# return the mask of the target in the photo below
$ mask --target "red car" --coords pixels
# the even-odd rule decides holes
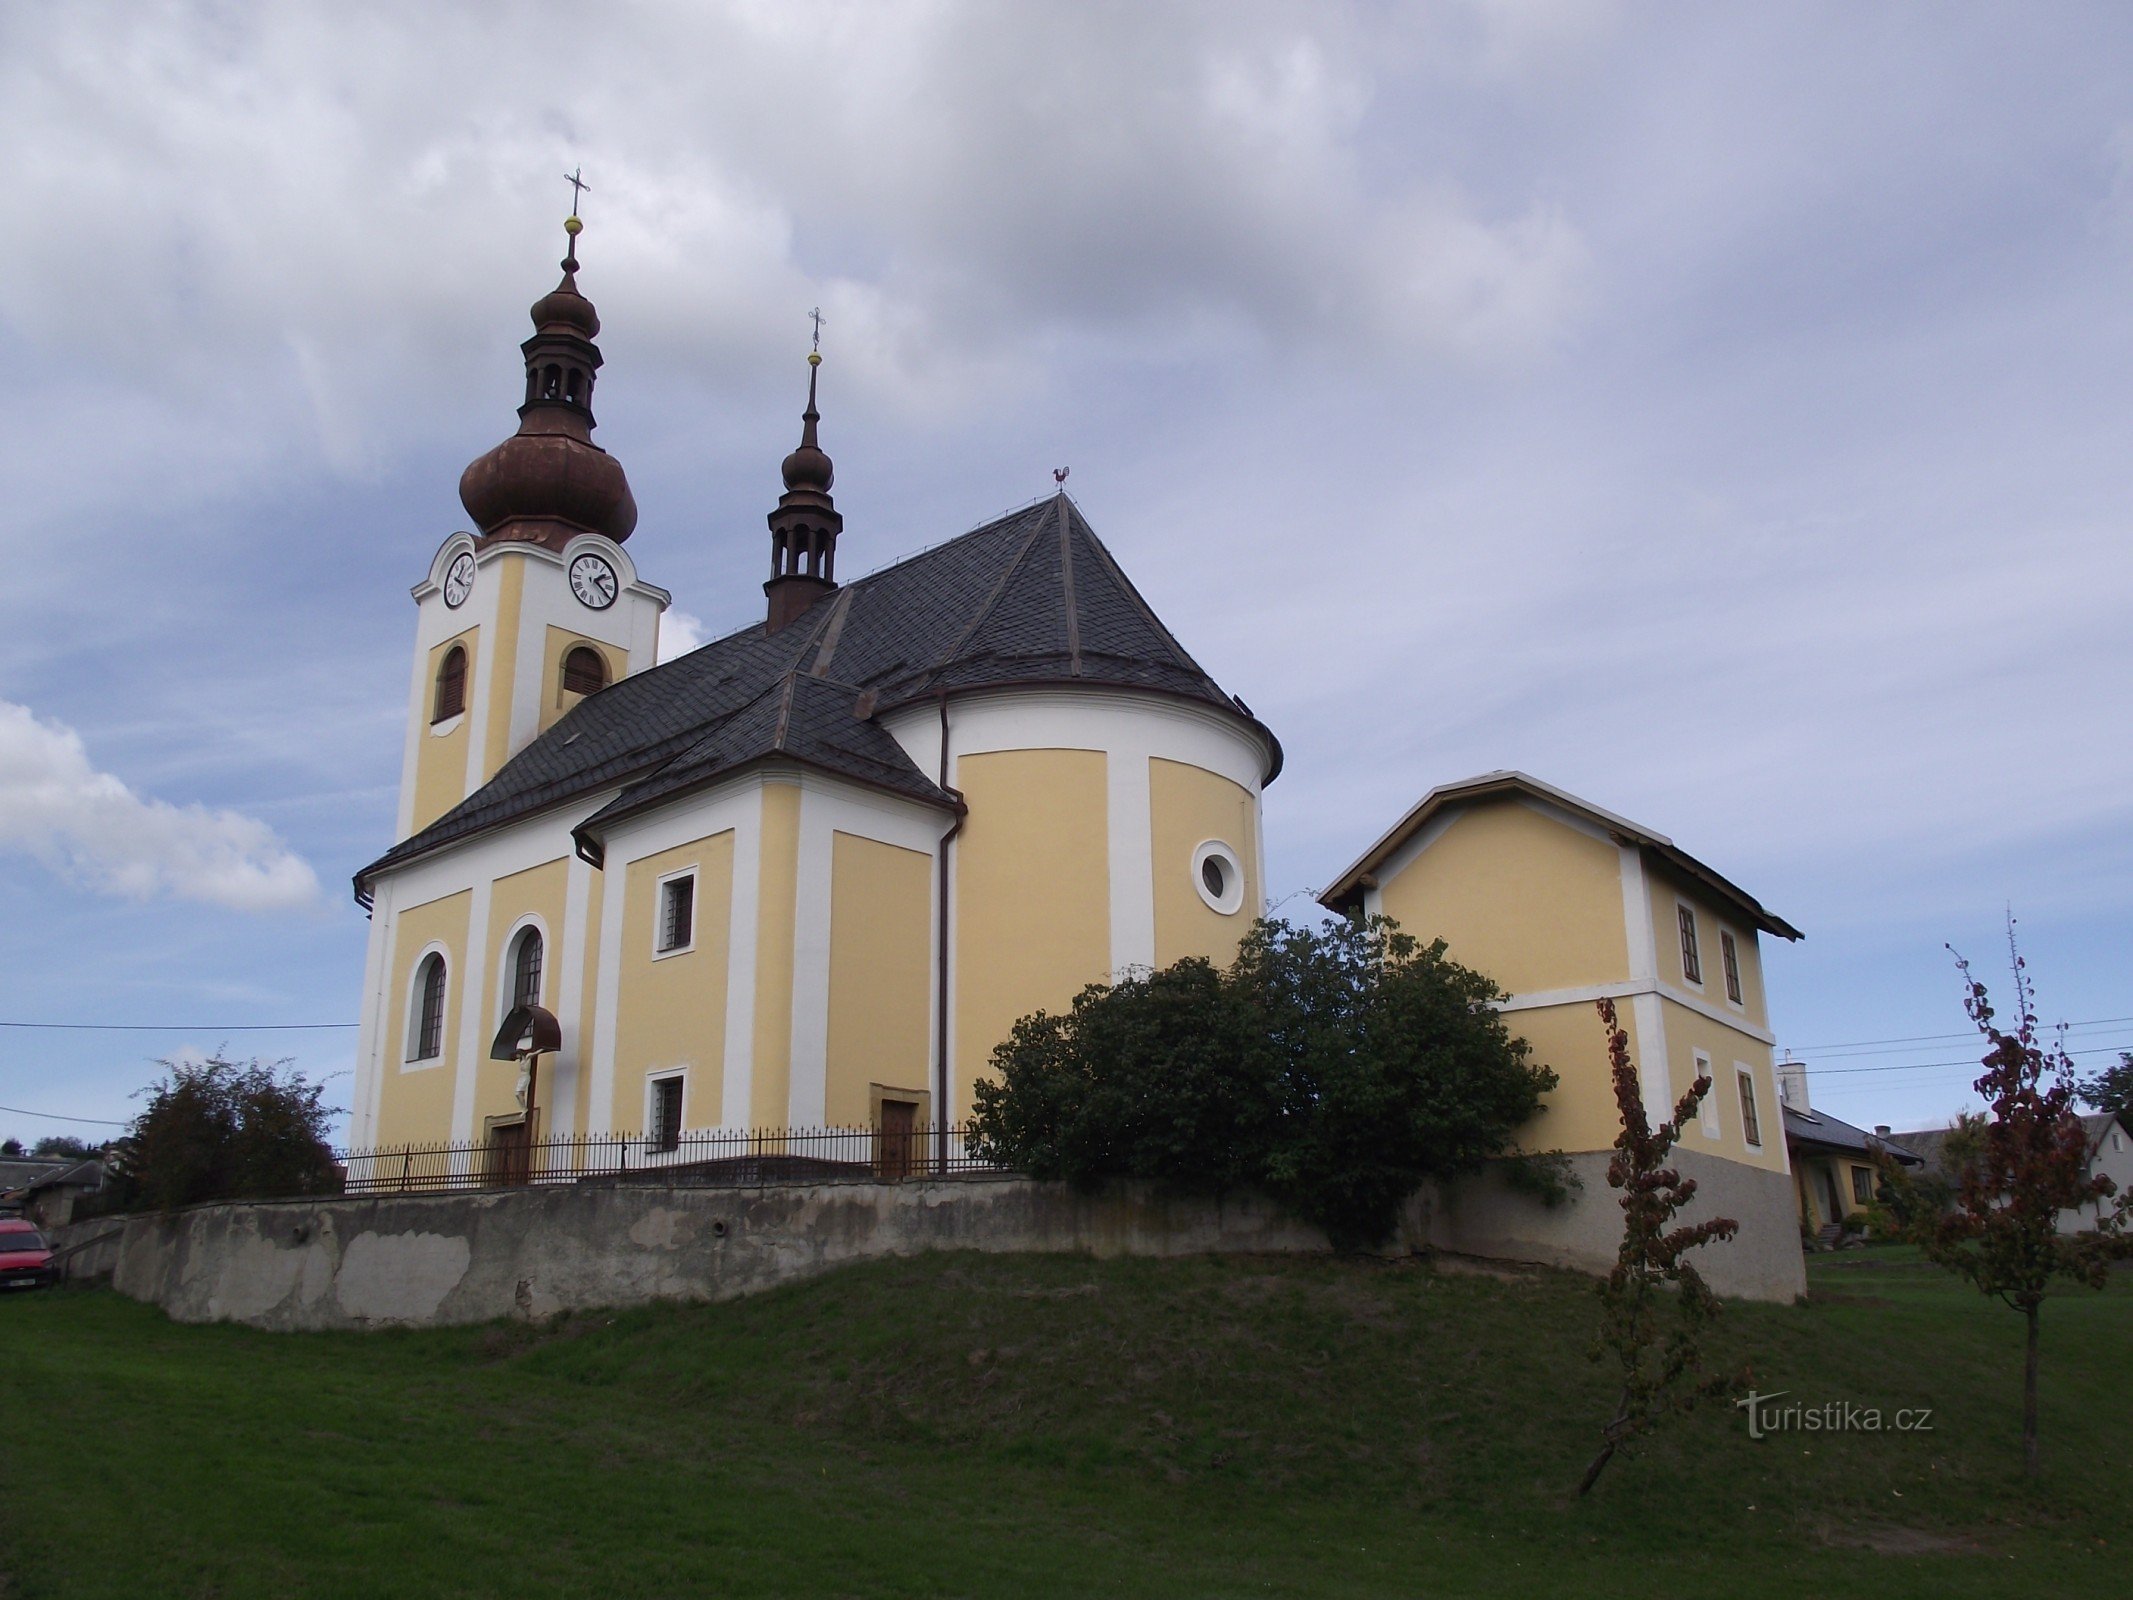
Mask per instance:
[[[52,1286],[58,1284],[60,1273],[46,1240],[33,1224],[20,1218],[0,1218],[0,1291]]]

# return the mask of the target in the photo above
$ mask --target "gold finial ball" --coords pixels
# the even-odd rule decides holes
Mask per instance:
[[[812,367],[818,367],[821,363],[822,359],[819,352],[810,352],[807,359],[808,363]]]
[[[566,233],[572,236],[576,236],[582,231],[583,223],[577,215],[573,214],[566,219],[564,225]]]

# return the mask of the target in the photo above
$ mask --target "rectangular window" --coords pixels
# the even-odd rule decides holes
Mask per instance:
[[[1737,1072],[1737,1079],[1744,1137],[1748,1146],[1760,1148],[1761,1144],[1759,1120],[1752,1077],[1747,1071]]]
[[[683,1080],[679,1075],[655,1080],[652,1085],[651,1125],[648,1147],[652,1152],[671,1152],[678,1148],[681,1125]]]
[[[1854,1200],[1861,1204],[1870,1204],[1873,1199],[1873,1186],[1871,1169],[1854,1165],[1851,1169]]]
[[[666,880],[662,886],[658,949],[663,952],[685,949],[693,941],[693,908],[695,879],[693,873]]]
[[[1721,1132],[1716,1096],[1716,1083],[1709,1054],[1699,1048],[1693,1052],[1694,1074],[1697,1080],[1706,1081],[1706,1090],[1699,1104],[1699,1123],[1704,1136],[1714,1140],[1720,1137]]]
[[[1695,913],[1688,905],[1677,905],[1677,911],[1681,943],[1682,970],[1687,983],[1701,986],[1702,980],[1697,941]]]
[[[1736,1005],[1744,1004],[1735,938],[1730,932],[1721,930],[1721,954],[1727,998]]]

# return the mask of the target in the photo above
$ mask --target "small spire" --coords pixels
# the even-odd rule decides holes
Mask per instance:
[[[820,365],[819,337],[822,320],[819,309],[810,314],[816,330],[808,357],[809,385],[800,444],[782,463],[781,474],[785,490],[768,519],[773,538],[773,574],[764,587],[769,600],[768,629],[773,633],[803,613],[814,601],[837,587],[834,576],[835,548],[843,524],[830,493],[834,475],[833,463],[819,445],[817,391]]]

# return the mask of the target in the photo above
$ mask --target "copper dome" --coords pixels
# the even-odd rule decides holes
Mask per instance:
[[[596,445],[564,433],[519,432],[471,463],[461,477],[460,496],[466,511],[485,535],[549,542],[547,536],[581,530],[601,533],[619,542],[626,539],[635,527],[638,510],[620,462]]]

